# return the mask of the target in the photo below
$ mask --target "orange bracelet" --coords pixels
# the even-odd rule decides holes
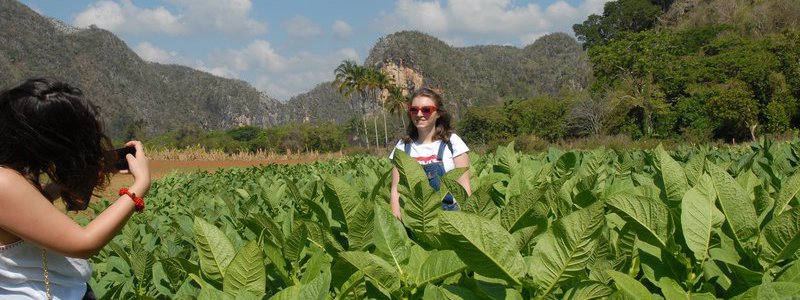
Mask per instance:
[[[137,197],[135,193],[131,193],[128,189],[129,188],[121,188],[119,191],[119,196],[127,195],[134,201],[135,205],[135,210],[138,212],[144,211],[145,205],[143,198]]]

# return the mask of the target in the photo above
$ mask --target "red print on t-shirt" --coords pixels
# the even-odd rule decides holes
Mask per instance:
[[[432,156],[422,157],[416,157],[415,159],[421,164],[425,165],[438,162],[437,157],[436,155],[430,155]]]

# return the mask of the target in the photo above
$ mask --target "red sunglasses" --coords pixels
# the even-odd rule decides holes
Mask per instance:
[[[423,116],[427,117],[432,115],[433,112],[437,111],[438,107],[436,106],[420,106],[422,107],[414,106],[409,106],[408,109],[408,113],[413,116],[415,116],[421,111]]]

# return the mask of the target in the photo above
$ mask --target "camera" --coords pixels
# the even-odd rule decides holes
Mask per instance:
[[[128,162],[126,158],[127,154],[135,155],[137,150],[133,147],[124,147],[113,150],[113,157],[115,158],[113,168],[115,171],[128,170],[129,168]]]

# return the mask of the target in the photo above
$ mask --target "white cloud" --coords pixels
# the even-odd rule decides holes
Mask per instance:
[[[534,42],[539,38],[547,34],[546,32],[541,32],[543,33],[533,33],[524,35],[520,37],[520,41],[522,45],[528,45],[533,43]]]
[[[242,49],[232,49],[212,54],[211,60],[214,65],[221,66],[226,66],[229,70],[234,70],[238,72],[247,71],[254,69],[261,69],[273,72],[279,72],[285,70],[288,62],[286,58],[277,53],[270,43],[264,40],[256,40],[251,43]]]
[[[258,40],[240,49],[229,49],[212,54],[209,58],[210,64],[199,69],[221,76],[232,78],[255,78],[251,82],[255,87],[278,99],[286,100],[295,95],[308,91],[321,82],[333,80],[333,71],[339,63],[346,59],[361,60],[354,48],[345,48],[327,53],[313,53],[302,51],[294,53],[290,56],[281,55],[277,50],[273,48],[270,42],[265,40]]]
[[[144,60],[160,63],[167,64],[172,63],[176,63],[181,59],[176,52],[169,52],[153,45],[147,42],[141,42],[132,49]]]
[[[344,40],[349,38],[352,37],[353,33],[354,33],[353,29],[347,22],[340,20],[336,20],[333,25],[332,28],[333,35],[335,38]]]
[[[146,34],[153,33],[172,35],[207,34],[211,32],[230,34],[237,36],[255,35],[264,33],[267,29],[266,24],[253,19],[249,16],[252,9],[252,5],[249,0],[228,0],[224,1],[206,0],[172,0],[179,12],[173,12],[162,6],[154,8],[139,8],[129,0],[119,0],[117,1],[100,1],[90,5],[83,11],[77,14],[73,20],[73,25],[80,27],[86,27],[93,24],[99,27],[118,33]]]
[[[86,10],[78,14],[74,19],[73,24],[79,27],[86,27],[90,25],[95,25],[102,28],[114,31],[118,29],[125,21],[125,16],[122,11],[122,7],[117,3],[109,1],[101,1],[89,6]]]
[[[185,22],[191,25],[191,28],[202,34],[206,33],[209,28],[219,32],[240,35],[257,35],[267,32],[267,25],[250,17],[253,7],[250,0],[170,0],[174,3],[185,10]]]
[[[209,73],[216,76],[234,79],[239,79],[239,74],[237,73],[225,66],[210,68],[203,66],[199,66],[198,69]]]
[[[322,30],[311,20],[303,16],[298,15],[285,22],[284,25],[288,33],[291,37],[300,38],[308,38],[317,36],[321,34]]]
[[[355,61],[359,61],[360,60],[358,56],[358,54],[356,50],[352,48],[345,48],[338,51],[339,56],[343,57],[343,59],[347,59]]]
[[[488,40],[498,43],[510,42],[521,45],[529,44],[533,39],[551,32],[560,31],[570,33],[572,24],[583,22],[589,14],[602,12],[603,5],[610,0],[586,0],[574,6],[562,0],[555,2],[544,8],[534,3],[523,5],[515,5],[516,1],[508,0],[451,0],[441,1],[398,0],[392,13],[382,14],[376,23],[381,24],[387,32],[411,29],[431,33],[444,40],[458,43],[463,42],[467,44],[484,43]]]

